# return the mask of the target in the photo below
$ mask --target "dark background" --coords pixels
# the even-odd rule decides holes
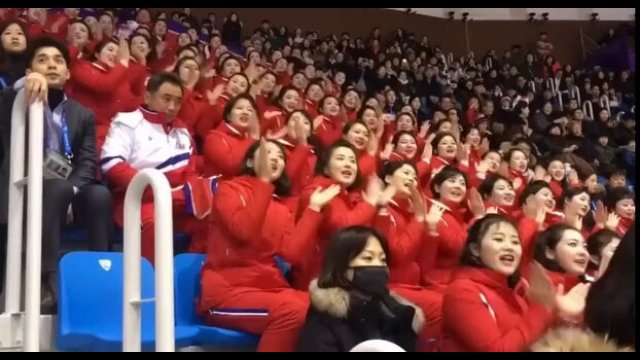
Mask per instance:
[[[201,20],[211,11],[216,13],[216,28],[220,30],[226,16],[232,12],[237,12],[244,26],[243,37],[250,36],[264,18],[271,21],[272,26],[287,26],[290,32],[300,26],[304,32],[315,30],[322,36],[330,34],[340,34],[345,31],[350,32],[352,36],[366,37],[374,26],[381,27],[383,37],[400,27],[419,36],[428,35],[432,46],[440,45],[445,53],[453,52],[456,57],[466,53],[465,24],[460,20],[450,20],[378,8],[191,8],[192,15]],[[582,61],[582,50],[580,30],[593,40],[597,41],[606,34],[609,28],[615,28],[626,22],[602,21],[517,21],[471,21],[467,23],[469,49],[475,52],[477,59],[481,58],[488,49],[495,49],[500,57],[504,50],[515,44],[520,44],[528,49],[534,49],[538,32],[547,31],[549,40],[555,45],[553,55],[563,64],[568,62],[574,64]],[[155,12],[164,10],[169,13],[184,10],[179,8],[154,8]]]

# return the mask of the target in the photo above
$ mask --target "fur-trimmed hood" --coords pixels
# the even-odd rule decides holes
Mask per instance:
[[[588,330],[577,328],[562,327],[549,330],[546,334],[530,347],[530,350],[534,352],[634,352],[634,349],[627,347],[620,347],[613,340],[609,340]]]
[[[342,319],[346,319],[350,305],[350,296],[348,292],[341,288],[319,288],[317,284],[317,278],[310,283],[309,289],[311,304],[317,311],[326,313],[334,317]],[[419,334],[423,327],[425,322],[423,311],[417,306],[391,291],[390,296],[399,303],[406,306],[411,306],[416,311],[412,320],[412,328],[415,333]]]

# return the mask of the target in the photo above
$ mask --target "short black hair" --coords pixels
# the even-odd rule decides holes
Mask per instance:
[[[362,120],[362,116],[363,117],[365,111],[369,110],[373,111],[376,115],[377,117],[377,111],[374,107],[367,105],[362,105],[357,114],[357,119]],[[369,99],[368,97],[367,102]]]
[[[437,151],[437,148],[440,141],[447,136],[453,138],[457,145],[458,142],[455,137],[453,133],[449,132],[439,132],[432,141],[433,153],[435,155],[439,155]],[[437,127],[439,128],[439,125],[444,122],[451,122],[450,120],[444,119],[439,122]]]
[[[282,107],[281,103],[286,93],[290,91],[294,91],[295,93],[299,95],[300,94],[298,90],[298,89],[291,85],[288,85],[281,88],[280,91],[277,96],[273,99],[274,103],[274,105],[281,108]]]
[[[516,224],[510,219],[504,216],[496,214],[487,214],[472,225],[468,232],[466,241],[460,259],[460,265],[464,267],[486,267],[480,256],[475,255],[472,250],[472,245],[478,247],[476,248],[481,249],[481,242],[487,233],[489,229],[498,224],[505,223],[517,230],[518,228]],[[517,282],[519,278],[519,272],[518,271],[509,277],[509,285],[513,287]]]
[[[315,169],[315,175],[320,175],[325,177],[329,177],[325,171],[329,164],[332,155],[335,150],[342,147],[350,149],[354,153],[357,161],[357,155],[358,153],[354,146],[345,140],[340,139],[332,144],[321,152],[316,164]],[[358,188],[363,182],[363,181],[359,165],[356,165],[357,169],[356,178],[354,182],[347,190]]]
[[[369,134],[369,130],[365,123],[363,121],[359,120],[355,121],[348,122],[343,128],[342,133],[343,136],[346,136],[351,129],[352,128],[356,125],[360,125],[364,127],[366,129],[368,136]]]
[[[391,142],[394,146],[394,148],[398,145],[400,138],[404,135],[408,135],[412,137],[417,143],[417,140],[415,135],[412,131],[408,131],[402,130],[401,131],[397,131],[394,135]]]
[[[249,102],[257,114],[258,107],[255,101],[252,96],[247,93],[242,93],[230,99],[228,103],[225,106],[223,110],[223,120],[228,123],[230,120],[229,118],[234,106],[239,100],[243,99],[249,101]]]
[[[549,184],[543,180],[535,180],[527,184],[520,196],[519,201],[519,205],[524,205],[527,201],[530,196],[534,196],[540,191],[545,188],[550,190]]]
[[[558,264],[556,260],[549,259],[546,255],[546,251],[549,250],[555,251],[555,250],[565,231],[571,230],[581,232],[573,227],[563,223],[559,224],[556,224],[550,227],[537,236],[534,248],[534,259],[538,262],[545,268],[551,271],[563,273],[566,271]]]
[[[158,72],[153,74],[152,74],[148,81],[146,86],[146,90],[150,93],[154,93],[158,91],[161,86],[166,83],[169,83],[178,87],[182,90],[182,83],[179,77],[175,73],[165,72]]]
[[[318,288],[341,288],[346,290],[350,290],[352,286],[351,281],[347,279],[346,271],[350,268],[349,264],[354,259],[363,251],[369,238],[373,237],[377,239],[386,255],[386,259],[388,264],[392,261],[387,240],[385,236],[374,228],[363,226],[350,226],[339,231],[331,238],[325,252],[318,282]]]
[[[590,235],[587,241],[587,249],[590,255],[599,259],[602,251],[614,238],[620,238],[614,231],[607,229],[602,229]],[[592,270],[597,270],[599,264],[591,261],[590,260],[588,268]]]
[[[245,175],[256,176],[255,167],[253,166],[249,166],[249,161],[253,160],[254,156],[260,145],[260,141],[255,141],[247,150],[243,159],[241,168],[240,175]],[[286,171],[283,170],[282,174],[278,179],[273,182],[274,187],[275,185],[274,194],[282,197],[288,196],[290,194],[291,186],[287,176]],[[274,140],[266,140],[269,142],[276,145],[282,152],[285,157],[284,163],[286,168],[286,153],[284,148],[281,144]]]
[[[612,188],[608,190],[604,200],[604,204],[610,211],[614,210],[616,205],[619,201],[627,199],[631,199],[635,201],[635,196],[633,192],[628,188],[623,186],[624,187],[618,187]]]
[[[334,99],[340,104],[340,100],[336,97],[332,95],[325,95],[318,103],[318,113],[320,114],[324,114],[323,110],[323,107],[328,100],[333,98]]]
[[[406,165],[407,165],[414,169],[417,176],[418,171],[413,161],[405,160],[403,161],[388,161],[383,164],[380,168],[378,174],[379,178],[386,183],[385,177],[392,175],[399,169]]]
[[[52,47],[57,49],[62,55],[68,68],[71,64],[70,56],[69,52],[68,47],[61,42],[55,39],[48,36],[40,36],[30,40],[28,46],[26,50],[25,56],[27,63],[28,68],[32,68],[31,67],[39,49],[47,47]]]
[[[436,186],[440,186],[447,180],[456,176],[462,176],[465,181],[466,187],[469,188],[469,182],[466,174],[460,170],[456,166],[447,165],[439,172],[434,176],[430,183],[430,189],[435,199],[440,199],[440,193],[436,190]]]
[[[571,187],[563,191],[561,198],[558,205],[561,207],[563,207],[570,202],[574,197],[584,193],[590,196],[586,189],[587,188],[579,187]]]
[[[490,198],[493,191],[494,186],[498,181],[502,180],[506,182],[512,187],[512,181],[505,177],[499,174],[489,174],[481,183],[478,187],[478,191],[484,200],[486,200]]]

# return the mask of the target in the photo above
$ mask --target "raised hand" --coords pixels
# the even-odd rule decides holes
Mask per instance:
[[[556,303],[556,294],[551,281],[546,273],[545,269],[537,262],[534,261],[531,265],[529,284],[526,295],[531,301],[541,305],[550,310],[552,309]]]
[[[374,207],[378,205],[384,186],[382,182],[378,177],[372,176],[368,181],[366,189],[364,195],[364,200]]]
[[[131,58],[129,46],[127,41],[125,37],[120,37],[119,40],[118,57],[119,61],[123,66],[127,67],[129,66],[130,56]]]
[[[392,143],[390,142],[388,142],[383,150],[380,154],[380,159],[385,161],[389,159],[393,151],[394,147]]]
[[[254,169],[257,177],[263,181],[269,183],[271,182],[271,169],[269,163],[267,140],[264,138],[260,138],[260,144],[258,150],[258,157],[256,162],[254,165]]]
[[[602,201],[598,200],[596,203],[596,206],[594,214],[595,225],[604,228],[606,225],[608,217],[607,216],[607,211]]]
[[[309,208],[319,212],[327,204],[332,200],[341,192],[341,188],[339,184],[334,184],[324,189],[320,188],[321,187],[316,188],[310,198]]]
[[[477,164],[475,168],[477,173],[486,174],[488,171],[490,167],[490,160],[486,158],[477,163]]]
[[[305,125],[303,121],[297,121],[295,125],[295,131],[296,141],[301,145],[305,145],[305,147],[308,143],[307,135]]]
[[[419,137],[424,138],[426,138],[428,132],[431,126],[431,121],[424,121],[421,126],[420,128]]]
[[[378,199],[378,206],[386,206],[391,199],[395,196],[397,192],[397,188],[396,187],[392,185],[388,185],[381,193]]]
[[[480,194],[475,188],[471,188],[469,192],[469,196],[468,203],[470,209],[472,213],[476,219],[482,218],[486,213],[484,205],[483,200]]]
[[[426,216],[425,221],[427,225],[429,232],[433,233],[437,233],[437,227],[438,223],[442,220],[443,215],[446,209],[438,203],[433,202]]]
[[[523,185],[523,181],[520,177],[516,177],[512,182],[514,190],[516,190],[516,191]]]
[[[558,314],[562,317],[574,318],[580,316],[583,312],[586,304],[586,300],[591,284],[581,283],[576,285],[566,293],[565,293],[563,284],[558,285],[557,291],[555,297],[555,307],[557,308]]]
[[[615,232],[620,222],[620,217],[615,213],[610,213],[607,217],[606,224],[606,228],[610,229],[610,230]]]
[[[47,102],[48,90],[48,86],[46,78],[41,74],[36,72],[32,72],[26,76],[24,88],[25,88],[25,97],[29,105],[38,101]]]

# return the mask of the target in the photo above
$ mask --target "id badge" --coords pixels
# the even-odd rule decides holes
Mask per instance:
[[[43,163],[43,173],[44,179],[67,179],[70,175],[73,169],[73,168],[69,163],[66,158],[56,151],[51,151],[51,150],[46,153]]]

